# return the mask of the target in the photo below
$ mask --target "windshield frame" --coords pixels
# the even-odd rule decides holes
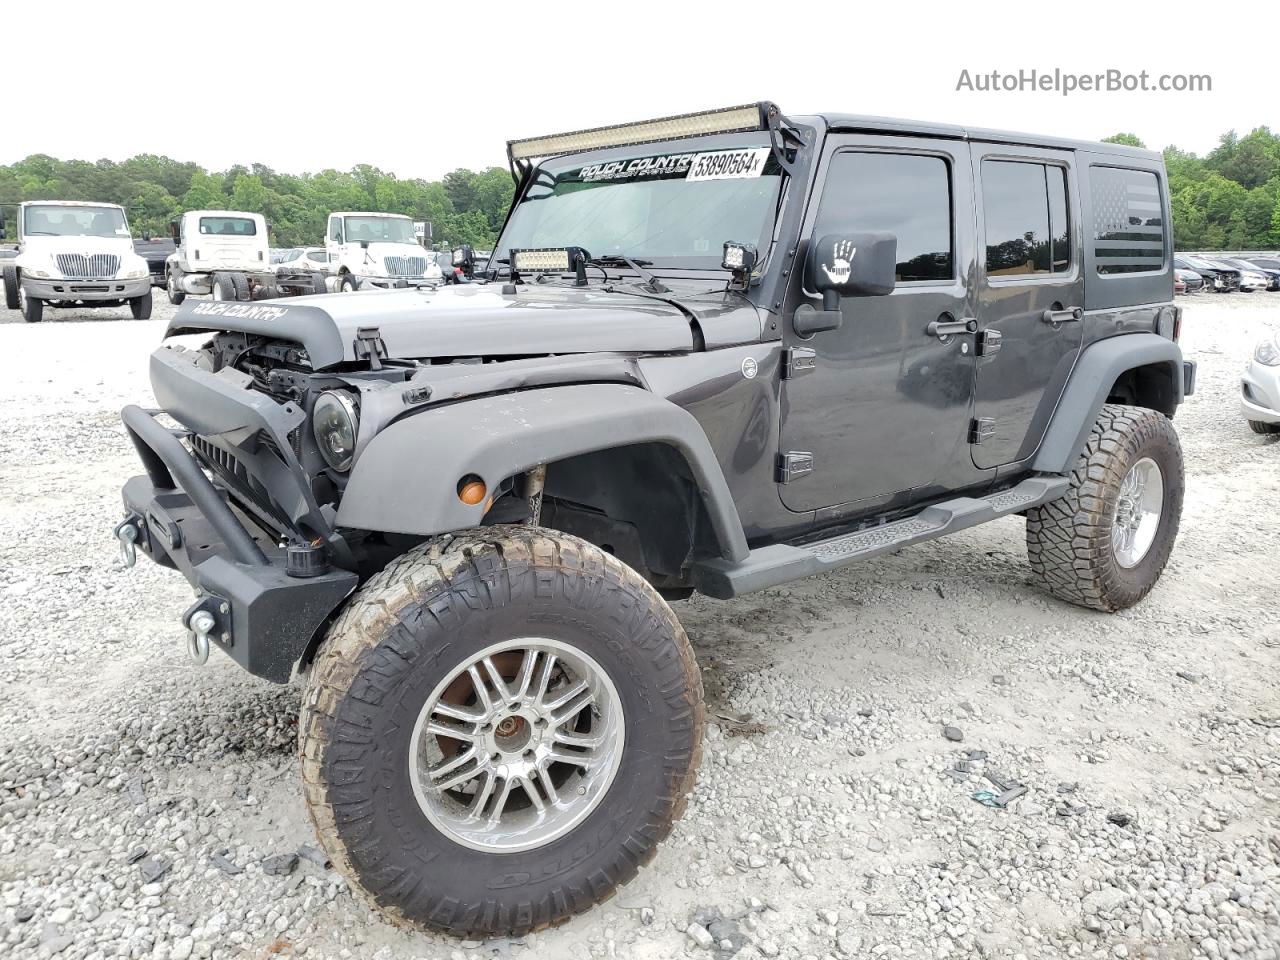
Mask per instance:
[[[521,204],[538,181],[538,174],[545,172],[554,175],[594,164],[652,156],[722,151],[767,146],[771,143],[768,131],[748,131],[662,141],[576,153],[545,159],[529,170],[512,202],[494,247],[489,264],[495,275],[509,274],[509,265],[497,261],[509,257],[512,227]],[[777,187],[758,236],[749,238],[733,238],[740,242],[755,244],[759,252],[758,273],[767,270],[777,241],[784,208],[794,192],[790,183],[794,175],[784,168],[777,173]],[[663,277],[684,276],[720,279],[731,275],[718,263],[722,251],[714,251],[715,265],[679,263],[679,258],[653,258],[643,253],[628,254],[634,259],[642,260],[648,273]],[[611,263],[607,268],[608,275],[636,275],[632,268]],[[591,254],[606,257],[611,255],[604,251],[588,250]],[[594,278],[598,267],[588,273]],[[565,237],[566,244],[576,242]]]
[[[98,239],[132,240],[132,235],[125,210],[121,206],[110,204],[61,204],[48,202],[42,203],[37,202],[23,207],[22,214],[21,234],[24,239],[31,237],[86,237]],[[59,213],[88,212],[118,214],[125,233],[116,232],[108,233],[62,233],[43,231],[30,231],[29,226],[29,219],[33,211],[41,210],[50,211],[51,216]]]

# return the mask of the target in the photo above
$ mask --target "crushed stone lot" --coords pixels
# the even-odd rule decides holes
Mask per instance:
[[[1253,435],[1238,413],[1239,373],[1261,335],[1280,327],[1280,294],[1185,297],[1184,351],[1200,363],[1198,389],[1175,420],[1186,454],[1187,490],[1181,533],[1164,577],[1142,605],[1114,616],[1066,606],[1029,584],[1021,519],[1009,518],[832,574],[726,603],[699,598],[675,606],[697,650],[709,701],[706,755],[687,814],[641,876],[606,904],[564,926],[515,941],[468,942],[400,930],[371,913],[316,851],[297,780],[296,723],[300,688],[256,681],[217,652],[203,668],[189,662],[178,618],[192,596],[182,576],[145,561],[124,571],[110,534],[121,513],[118,487],[141,469],[116,414],[126,402],[153,405],[145,367],[172,308],[157,301],[154,319],[134,322],[126,310],[54,311],[38,326],[0,310],[0,736],[0,954],[9,957],[89,957],[582,958],[1143,957],[1280,959],[1280,438]]]

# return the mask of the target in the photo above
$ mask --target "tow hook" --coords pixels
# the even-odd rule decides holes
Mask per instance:
[[[229,620],[230,608],[228,603],[215,597],[204,597],[184,614],[183,622],[188,631],[187,648],[192,661],[199,665],[205,664],[209,657],[211,637],[219,636],[223,643],[229,645],[231,637]]]
[[[136,545],[141,536],[135,517],[129,517],[115,528],[115,535],[119,542],[120,555],[121,561],[126,568],[132,568],[136,563],[136,556],[137,552]]]

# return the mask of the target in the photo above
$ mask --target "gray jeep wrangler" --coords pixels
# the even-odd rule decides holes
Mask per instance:
[[[518,935],[582,913],[636,875],[683,811],[698,766],[704,715],[698,665],[670,602],[697,592],[725,600],[1013,514],[1024,516],[1032,574],[1056,598],[1109,612],[1140,601],[1160,577],[1176,537],[1184,490],[1181,452],[1170,419],[1193,386],[1195,369],[1180,356],[1166,177],[1159,154],[1118,146],[837,114],[788,118],[764,103],[509,143],[516,198],[483,275],[461,249],[457,285],[251,303],[187,302],[166,332],[206,336],[199,350],[164,344],[150,359],[153,394],[178,431],[134,405],[122,414],[146,470],[123,487],[126,518],[115,531],[129,563],[138,550],[187,576],[197,597],[182,617],[197,660],[217,646],[252,673],[278,683],[305,676],[299,748],[306,801],[322,844],[339,869],[390,917],[460,935]]]

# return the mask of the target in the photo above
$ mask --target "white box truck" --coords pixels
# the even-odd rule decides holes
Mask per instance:
[[[1,268],[7,308],[20,311],[27,322],[42,321],[45,307],[113,307],[128,304],[135,319],[149,319],[152,308],[151,281],[147,262],[136,253],[123,206],[77,201],[27,201],[17,206],[16,229],[18,256]],[[0,209],[0,240],[5,237],[10,227]]]

